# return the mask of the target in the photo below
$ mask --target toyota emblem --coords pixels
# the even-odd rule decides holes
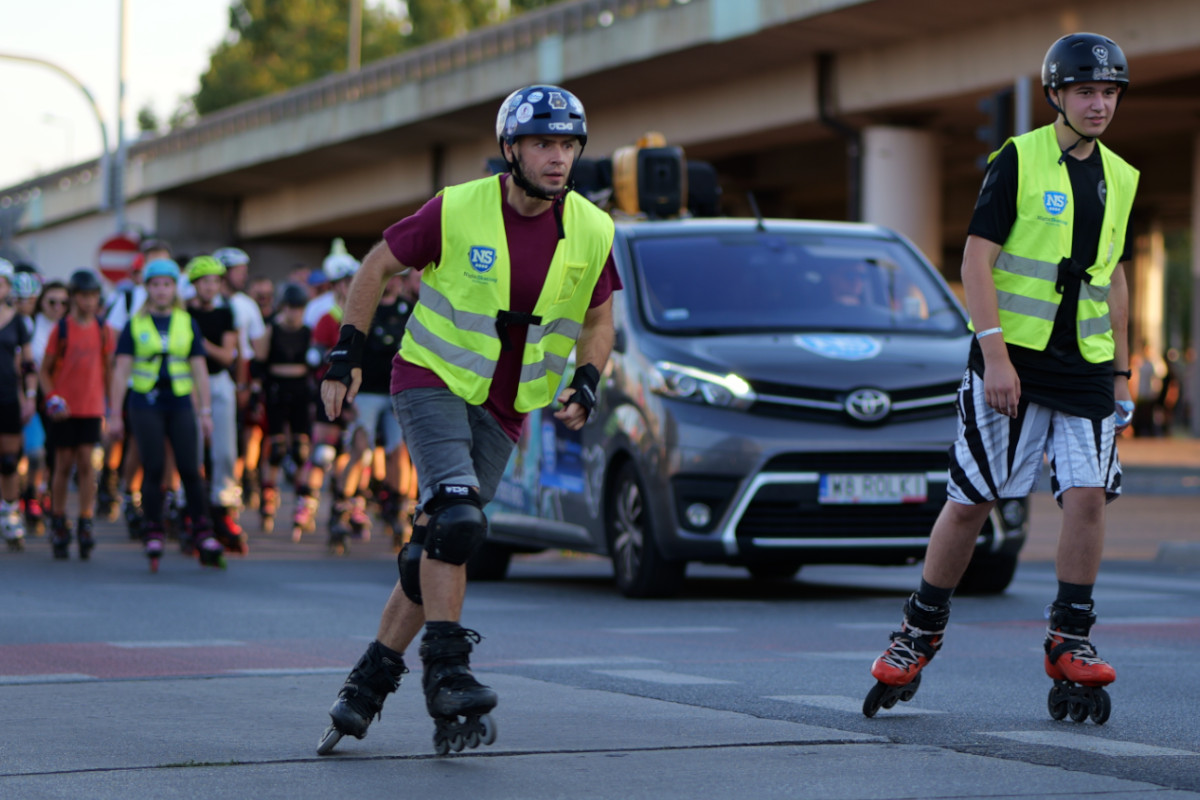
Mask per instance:
[[[853,391],[849,394],[845,402],[845,410],[854,419],[865,422],[876,422],[886,418],[891,408],[891,400],[887,393],[877,389],[864,388]]]

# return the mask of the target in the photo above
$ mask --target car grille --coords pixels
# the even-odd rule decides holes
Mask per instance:
[[[758,400],[749,408],[749,413],[778,418],[835,422],[857,425],[876,425],[890,421],[919,419],[945,416],[953,413],[959,381],[942,383],[888,392],[892,403],[892,409],[885,419],[872,423],[863,423],[853,419],[845,410],[845,403],[851,389],[839,390],[821,389],[762,381],[756,381],[752,384]]]

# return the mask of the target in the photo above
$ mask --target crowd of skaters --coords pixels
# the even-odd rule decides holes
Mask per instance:
[[[251,530],[273,533],[277,514],[288,518],[293,541],[310,534],[325,537],[331,552],[344,553],[352,539],[370,537],[374,510],[400,548],[409,533],[417,483],[388,399],[391,364],[419,289],[419,274],[408,272],[389,281],[372,325],[362,400],[328,419],[316,393],[328,350],[336,344],[347,289],[360,264],[337,239],[319,269],[296,269],[280,284],[253,272],[248,254],[235,246],[189,257],[174,253],[167,241],[144,239],[128,278],[110,288],[91,268],[76,269],[67,280],[44,279],[35,265],[0,259],[0,531],[10,551],[25,551],[27,536],[47,536],[54,558],[88,558],[94,546],[94,518],[124,519],[131,539],[141,540],[155,570],[171,539],[206,566],[224,566],[226,553],[248,553]],[[76,520],[68,519],[68,493],[77,491]],[[257,526],[247,520],[247,512],[257,512]]]

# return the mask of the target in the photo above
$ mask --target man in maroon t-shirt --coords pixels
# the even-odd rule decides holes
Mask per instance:
[[[427,709],[435,721],[434,749],[438,752],[492,743],[495,733],[488,713],[498,700],[494,691],[478,683],[470,673],[468,655],[480,635],[459,625],[466,582],[465,562],[487,537],[483,506],[492,498],[522,428],[528,397],[542,387],[532,375],[544,368],[548,384],[562,371],[561,360],[541,340],[557,335],[575,336],[577,369],[570,386],[559,394],[556,418],[578,431],[587,419],[613,343],[612,292],[622,288],[611,257],[612,222],[571,188],[570,175],[588,137],[583,106],[573,94],[557,86],[530,86],[512,93],[500,107],[495,133],[509,173],[447,189],[412,216],[391,226],[366,258],[352,285],[339,338],[321,389],[327,415],[335,417],[360,386],[363,342],[384,280],[405,269],[437,268],[424,274],[420,299],[409,321],[403,347],[393,360],[391,398],[420,481],[420,507],[411,539],[399,555],[400,577],[385,607],[377,636],[350,674],[330,712],[332,721],[317,750],[326,755],[346,733],[361,738],[404,672],[403,651],[424,625],[421,648]],[[497,313],[487,302],[506,281],[510,291]],[[539,303],[546,285],[557,287],[555,303]],[[460,243],[470,227],[470,245],[443,250],[443,241]],[[460,343],[488,339],[478,354]],[[502,224],[504,243],[488,239]],[[583,253],[595,253],[590,264],[578,264]],[[450,204],[469,213],[449,213]],[[492,363],[486,353],[499,349]]]

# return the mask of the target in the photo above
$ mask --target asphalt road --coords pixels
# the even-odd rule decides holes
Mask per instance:
[[[1143,558],[1109,559],[1097,590],[1096,647],[1117,666],[1112,718],[1105,726],[1051,721],[1044,706],[1050,683],[1042,671],[1043,606],[1054,596],[1054,571],[1046,560],[1026,557],[1008,594],[993,598],[957,598],[946,645],[914,700],[867,720],[859,708],[870,685],[869,666],[899,622],[901,601],[916,583],[918,568],[809,567],[787,585],[754,584],[740,570],[694,566],[683,597],[654,603],[624,600],[612,589],[604,560],[550,554],[517,558],[509,581],[471,585],[463,623],[486,636],[472,659],[477,673],[500,692],[495,745],[449,757],[434,757],[416,664],[365,740],[344,739],[333,758],[314,754],[330,705],[346,673],[370,640],[396,571],[386,543],[359,544],[347,558],[328,558],[319,542],[257,537],[251,555],[213,572],[170,550],[156,576],[117,526],[105,526],[92,562],[54,562],[41,539],[25,553],[0,556],[0,798],[87,798],[415,796],[458,798],[605,798],[1200,797],[1200,722],[1194,712],[1200,653],[1200,569]],[[1185,492],[1147,500],[1183,532],[1195,529],[1196,497]],[[1113,538],[1153,539],[1135,519],[1116,518],[1109,530]]]

